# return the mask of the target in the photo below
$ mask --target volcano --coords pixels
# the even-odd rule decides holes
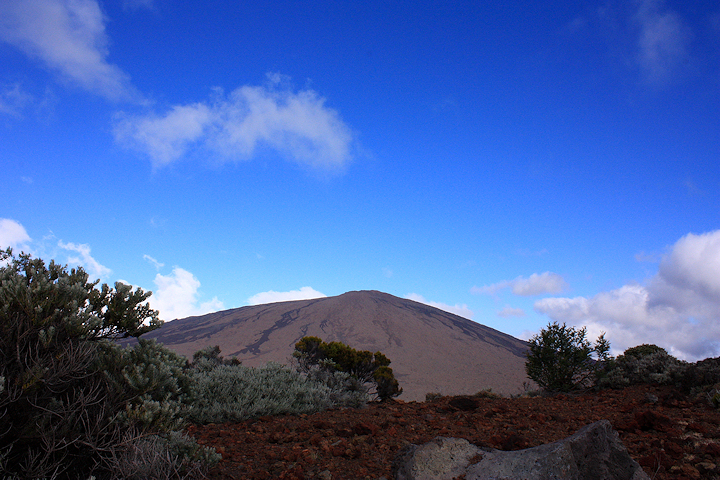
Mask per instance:
[[[161,328],[147,334],[142,338],[153,338],[181,355],[191,358],[193,353],[208,346],[219,346],[224,358],[235,357],[247,366],[259,366],[271,361],[289,365],[295,343],[305,336],[316,336],[327,342],[339,341],[359,350],[380,351],[392,361],[390,366],[404,391],[399,398],[407,401],[424,400],[427,393],[439,393],[445,395],[473,394],[486,389],[505,395],[520,393],[528,380],[524,368],[528,346],[526,342],[478,323],[431,306],[376,291],[354,291],[332,297],[249,306],[166,322]]]

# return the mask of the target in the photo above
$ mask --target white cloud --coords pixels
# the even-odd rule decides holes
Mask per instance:
[[[656,295],[660,295],[667,302],[677,304],[679,298],[691,293],[720,306],[720,230],[699,235],[689,234],[679,240],[668,255],[664,256],[659,267],[658,278],[650,286]]]
[[[471,288],[471,293],[478,294],[485,294],[494,295],[499,291],[506,288],[511,288],[513,294],[521,296],[530,296],[548,293],[559,293],[567,288],[567,284],[561,275],[551,272],[545,272],[541,274],[534,273],[527,279],[522,276],[520,276],[513,280],[506,280],[493,284],[480,287],[475,286]]]
[[[466,304],[459,305],[461,304],[450,305],[443,303],[430,301],[426,300],[423,296],[415,293],[410,293],[404,296],[405,298],[411,300],[431,306],[468,319],[473,319],[474,313],[468,307]]]
[[[524,310],[520,308],[514,308],[506,305],[502,310],[498,312],[498,316],[505,318],[515,316],[519,317],[526,316],[526,314]]]
[[[559,293],[568,287],[562,276],[551,272],[545,272],[541,274],[534,273],[527,279],[519,277],[513,281],[512,291],[515,295],[528,296],[536,295],[546,293]]]
[[[639,26],[640,30],[638,41],[638,61],[648,80],[652,83],[664,83],[688,57],[689,30],[679,16],[674,12],[663,8],[663,0],[644,0],[640,4],[634,19]]]
[[[4,218],[0,218],[0,249],[5,249],[9,247],[14,249],[27,250],[28,248],[27,243],[31,241],[31,239],[22,225],[16,221]]]
[[[201,284],[197,278],[190,272],[179,267],[174,267],[170,275],[165,276],[158,273],[155,278],[154,282],[157,288],[149,299],[150,306],[160,312],[160,318],[166,321],[193,316],[201,315],[224,309],[223,303],[214,296],[212,300],[197,305],[198,290]]]
[[[54,245],[54,235],[48,236],[37,242],[33,242],[33,248],[28,244],[33,241],[19,222],[9,219],[0,218],[0,248],[4,249],[8,247],[30,253],[34,256],[39,257],[55,258],[59,263],[57,247],[49,246],[51,239]],[[59,239],[56,246],[67,252],[73,252],[68,255],[66,262],[71,267],[81,266],[91,276],[90,280],[106,278],[112,271],[98,262],[91,254],[91,247],[86,244],[65,243]]]
[[[137,96],[135,89],[131,86],[128,75],[118,67],[107,62],[108,38],[105,31],[105,18],[97,1],[93,0],[25,0],[0,2],[0,39],[19,48],[29,56],[38,58],[51,69],[58,72],[64,77],[86,89],[113,100],[133,98]]]
[[[471,287],[471,293],[476,294],[483,294],[494,295],[499,291],[510,286],[511,286],[511,281],[503,281],[489,285],[485,285],[481,287],[475,286]]]
[[[326,297],[326,295],[308,286],[299,289],[285,292],[269,291],[256,294],[248,299],[248,305],[255,305],[280,302],[311,299],[322,298]]]
[[[68,256],[68,264],[71,266],[82,266],[92,279],[107,277],[111,272],[110,269],[102,265],[90,255],[91,249],[88,244],[63,243],[62,241],[58,241],[58,246],[63,249],[68,251],[77,252],[80,256]]]
[[[206,105],[198,103],[184,106],[175,106],[163,116],[152,114],[135,118],[120,114],[117,116],[114,131],[116,139],[123,143],[143,151],[150,157],[156,167],[168,164],[182,156],[188,149],[190,145],[203,137],[213,121],[211,109]]]
[[[536,311],[548,315],[552,320],[587,326],[592,338],[605,330],[614,350],[621,351],[629,347],[644,343],[652,343],[662,346],[680,358],[691,360],[720,355],[720,324],[717,320],[720,316],[720,229],[701,235],[689,234],[679,240],[662,259],[658,272],[644,285],[629,285],[607,292],[602,292],[591,298],[582,297],[570,298],[549,298],[537,301],[534,306]]]
[[[264,86],[242,86],[226,96],[219,88],[209,102],[175,106],[161,115],[153,113],[141,116],[117,115],[114,131],[116,140],[149,156],[156,168],[180,159],[193,145],[215,153],[225,160],[242,160],[251,158],[258,146],[268,147],[297,162],[317,169],[332,170],[341,168],[352,159],[353,134],[335,110],[325,106],[325,100],[312,90],[293,91],[286,78],[276,74],[268,76],[269,82]]]

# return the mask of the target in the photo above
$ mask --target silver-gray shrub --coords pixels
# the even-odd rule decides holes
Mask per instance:
[[[680,361],[663,350],[641,356],[629,355],[621,355],[617,358],[605,377],[600,380],[600,386],[604,387],[617,388],[640,384],[655,384],[666,385],[673,384],[686,366],[685,362]]]
[[[345,374],[323,377],[319,375],[303,375],[280,364],[270,363],[263,367],[255,368],[238,365],[213,365],[200,361],[189,373],[193,381],[193,396],[195,400],[187,413],[187,418],[196,423],[210,423],[233,422],[268,415],[310,413],[341,406],[359,406],[367,402],[367,393],[363,390],[352,390],[349,378]]]

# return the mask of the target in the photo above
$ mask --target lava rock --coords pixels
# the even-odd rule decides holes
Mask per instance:
[[[646,480],[650,478],[630,456],[608,420],[603,420],[584,427],[573,435],[557,442],[517,451],[483,450],[462,439],[446,438],[439,437],[421,446],[410,445],[400,453],[393,465],[393,471],[397,480],[449,480],[464,474],[467,480]]]

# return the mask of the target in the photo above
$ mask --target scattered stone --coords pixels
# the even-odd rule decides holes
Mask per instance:
[[[467,480],[650,480],[648,476],[630,456],[608,420],[603,420],[582,428],[575,434],[560,441],[528,449],[515,451],[483,450],[462,439],[439,437],[421,446],[409,445],[396,459],[392,467],[397,480],[449,480],[462,475]]]

